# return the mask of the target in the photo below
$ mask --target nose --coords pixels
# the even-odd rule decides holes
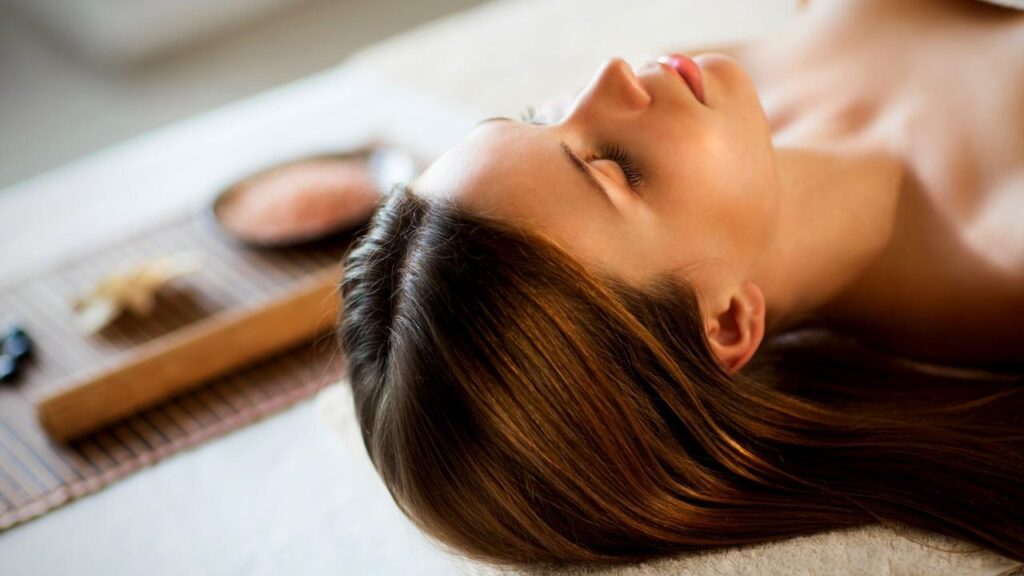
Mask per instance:
[[[652,98],[643,88],[629,64],[620,58],[613,58],[606,61],[581,93],[568,116],[599,118],[609,114],[618,115],[634,113],[646,109]]]

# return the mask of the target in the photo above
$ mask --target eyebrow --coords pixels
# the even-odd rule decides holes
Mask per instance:
[[[565,142],[559,142],[560,147],[564,154],[576,169],[584,176],[588,183],[597,189],[606,200],[610,200],[607,190],[600,183],[594,175],[592,167],[581,159]]]

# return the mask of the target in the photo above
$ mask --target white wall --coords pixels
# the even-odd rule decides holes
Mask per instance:
[[[0,189],[140,133],[265,90],[334,65],[356,49],[439,16],[478,4],[483,0],[129,0],[0,0]],[[166,6],[169,2],[189,6],[197,4],[249,6],[255,13],[229,27],[226,14],[219,16],[220,36],[209,38],[217,28],[213,23],[197,24],[194,35],[169,43],[173,31],[180,35],[188,18],[166,17],[144,6]],[[137,10],[136,19],[147,24],[101,41],[95,54],[74,46],[82,40],[61,36],[58,29],[80,18],[87,37],[102,29],[123,27],[121,19],[103,23],[75,11],[91,5]],[[64,7],[67,23],[49,28],[38,25],[41,20],[22,8],[32,5],[38,13]],[[107,60],[105,66],[97,66],[97,57],[134,43],[140,51],[130,58]],[[212,8],[196,13],[214,19]]]

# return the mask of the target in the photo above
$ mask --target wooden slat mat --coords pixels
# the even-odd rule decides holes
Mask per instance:
[[[115,480],[178,451],[237,428],[309,396],[341,376],[342,364],[332,335],[271,358],[64,446],[50,441],[37,423],[32,400],[65,384],[72,374],[121,361],[135,346],[219,311],[253,304],[274,297],[311,274],[337,264],[350,238],[346,236],[310,248],[273,251],[251,250],[236,245],[188,214],[73,262],[0,290],[0,327],[17,321],[35,341],[34,355],[14,383],[0,383],[0,531],[41,514],[75,498],[96,491]],[[71,301],[102,276],[161,255],[196,249],[205,256],[202,270],[174,281],[160,292],[152,316],[141,318],[126,314],[95,336],[78,334],[72,321]]]

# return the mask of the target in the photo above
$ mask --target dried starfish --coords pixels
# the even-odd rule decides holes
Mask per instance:
[[[114,273],[99,280],[86,295],[76,298],[73,304],[78,328],[86,334],[93,334],[108,325],[126,309],[143,316],[150,314],[154,306],[156,292],[168,282],[180,276],[199,270],[202,264],[201,254],[197,252],[183,252],[157,258],[128,270]]]

